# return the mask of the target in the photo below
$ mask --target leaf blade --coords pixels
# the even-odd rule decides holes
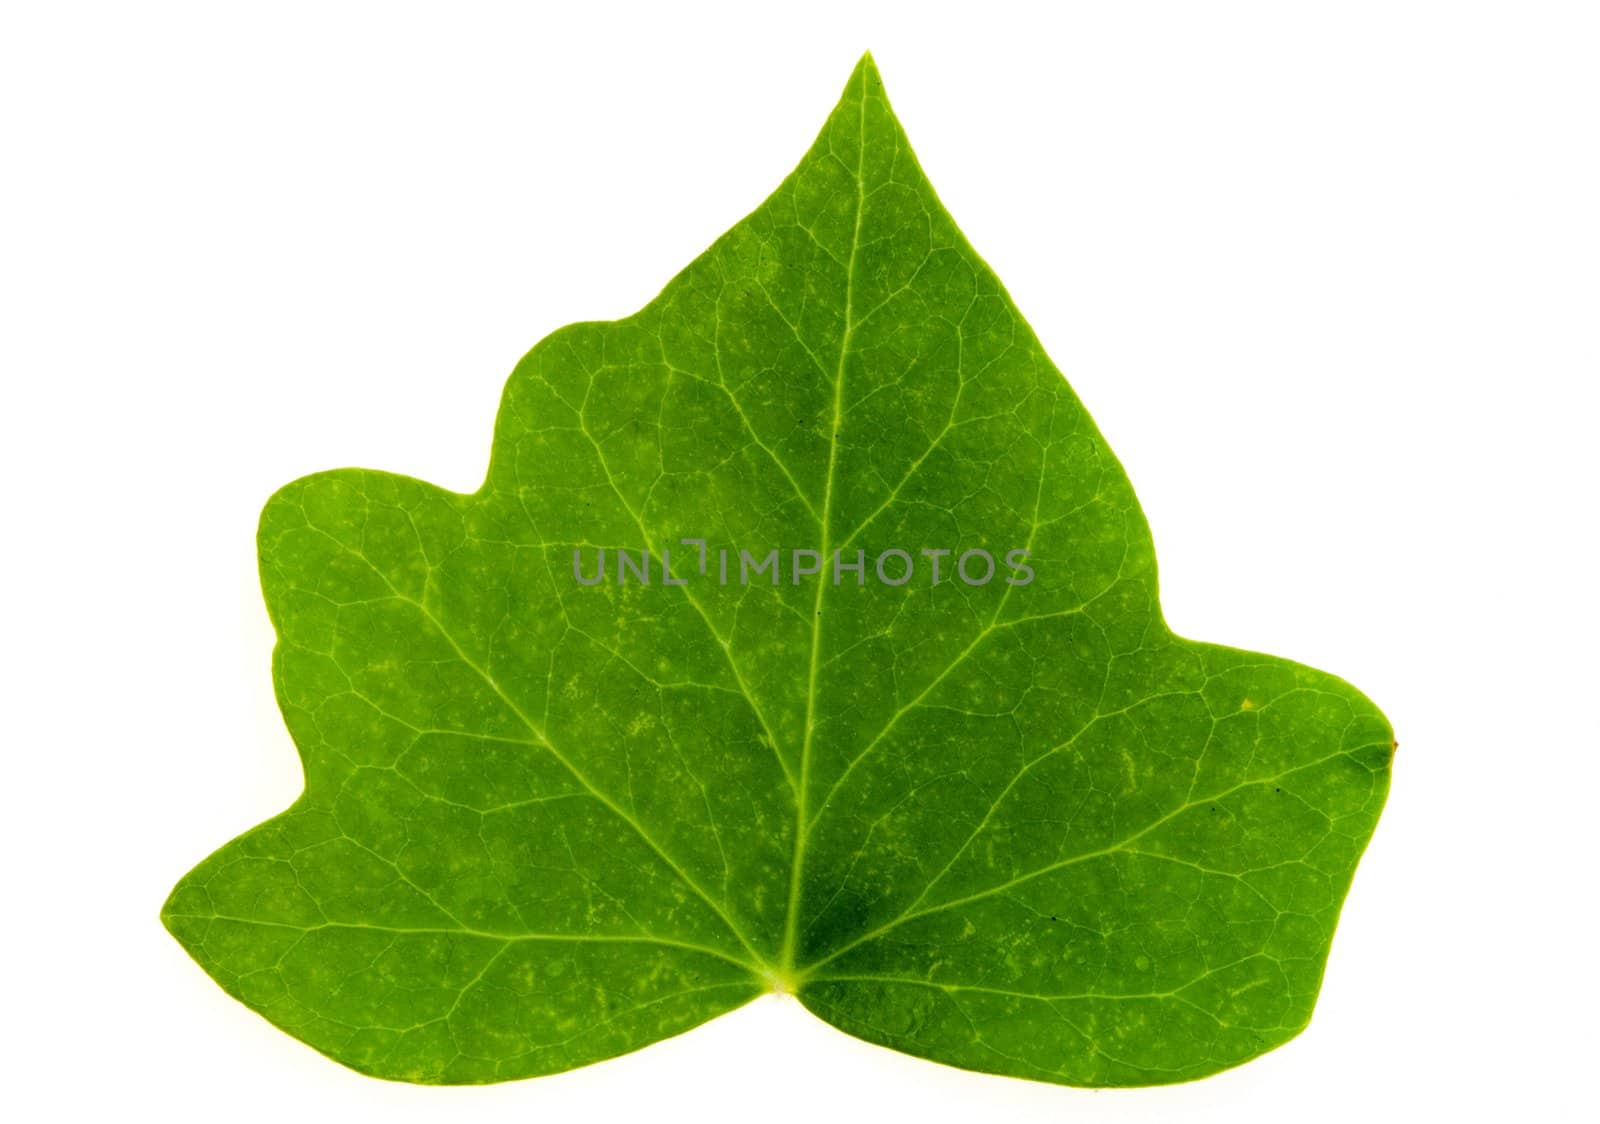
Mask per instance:
[[[163,916],[175,936],[233,994],[334,1058],[378,1076],[425,1081],[492,1081],[582,1065],[688,1028],[776,984],[844,1031],[951,1065],[1075,1084],[1143,1084],[1200,1077],[1286,1042],[1309,1018],[1339,907],[1386,793],[1392,736],[1380,713],[1345,683],[1295,663],[1176,638],[1161,618],[1151,537],[1122,467],[995,277],[938,203],[865,57],[815,144],[778,190],[630,318],[563,328],[532,349],[507,381],[485,486],[468,497],[388,474],[346,469],[297,480],[267,503],[259,537],[264,592],[279,636],[273,679],[308,777],[297,806],[219,851],[178,884]],[[719,581],[713,557],[801,546],[823,560],[860,551],[862,582]],[[871,560],[903,548],[909,566],[943,565],[943,582],[867,581]],[[581,580],[584,551],[614,564],[614,581]],[[968,581],[969,546],[992,548],[989,579]]]

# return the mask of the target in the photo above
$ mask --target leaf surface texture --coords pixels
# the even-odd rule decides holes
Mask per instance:
[[[958,1066],[1082,1086],[1190,1080],[1246,1060],[1293,1037],[1310,1017],[1338,912],[1387,790],[1393,736],[1381,713],[1343,681],[1285,660],[1176,638],[1162,622],[1150,534],[1122,468],[999,284],[939,204],[865,58],[812,149],[778,190],[630,318],[565,327],[535,346],[508,380],[485,484],[470,496],[380,471],[338,470],[297,480],[269,500],[258,531],[262,584],[276,632],[275,690],[305,766],[306,792],[289,810],[222,847],[179,882],[162,914],[169,929],[222,987],[290,1033],[360,1072],[417,1082],[489,1082],[566,1070],[681,1032],[779,986],[831,1024],[869,1041]],[[960,580],[956,557],[970,547],[1027,550],[1032,582]],[[652,556],[650,581],[575,581],[574,551],[591,567],[599,550]],[[718,581],[717,552],[781,550],[782,580]],[[877,580],[872,561],[893,548],[907,550],[919,576],[899,586]],[[791,581],[792,549],[817,551],[824,574]],[[921,548],[951,548],[937,585]],[[830,581],[833,552],[867,570]],[[663,550],[683,585],[661,582]]]

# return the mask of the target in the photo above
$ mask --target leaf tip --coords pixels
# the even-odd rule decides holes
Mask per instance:
[[[852,72],[851,79],[852,84],[860,82],[870,86],[881,86],[881,75],[871,51],[869,50],[863,53]]]

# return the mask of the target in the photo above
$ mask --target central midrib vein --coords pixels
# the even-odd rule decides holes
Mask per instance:
[[[799,907],[804,866],[810,753],[815,733],[817,685],[824,596],[828,583],[832,504],[842,410],[844,376],[853,328],[853,293],[856,262],[864,209],[864,180],[866,84],[864,71],[859,92],[858,151],[855,173],[856,205],[850,251],[846,263],[844,312],[838,360],[834,380],[828,463],[820,525],[822,567],[813,607],[806,712],[796,796],[796,822],[784,935],[778,966],[778,986],[786,990],[794,990]]]

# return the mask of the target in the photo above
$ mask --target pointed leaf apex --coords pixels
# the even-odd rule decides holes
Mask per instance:
[[[851,88],[859,88],[857,82],[869,88],[881,89],[882,85],[881,75],[871,52],[867,51],[861,56],[852,72],[850,82]]]

